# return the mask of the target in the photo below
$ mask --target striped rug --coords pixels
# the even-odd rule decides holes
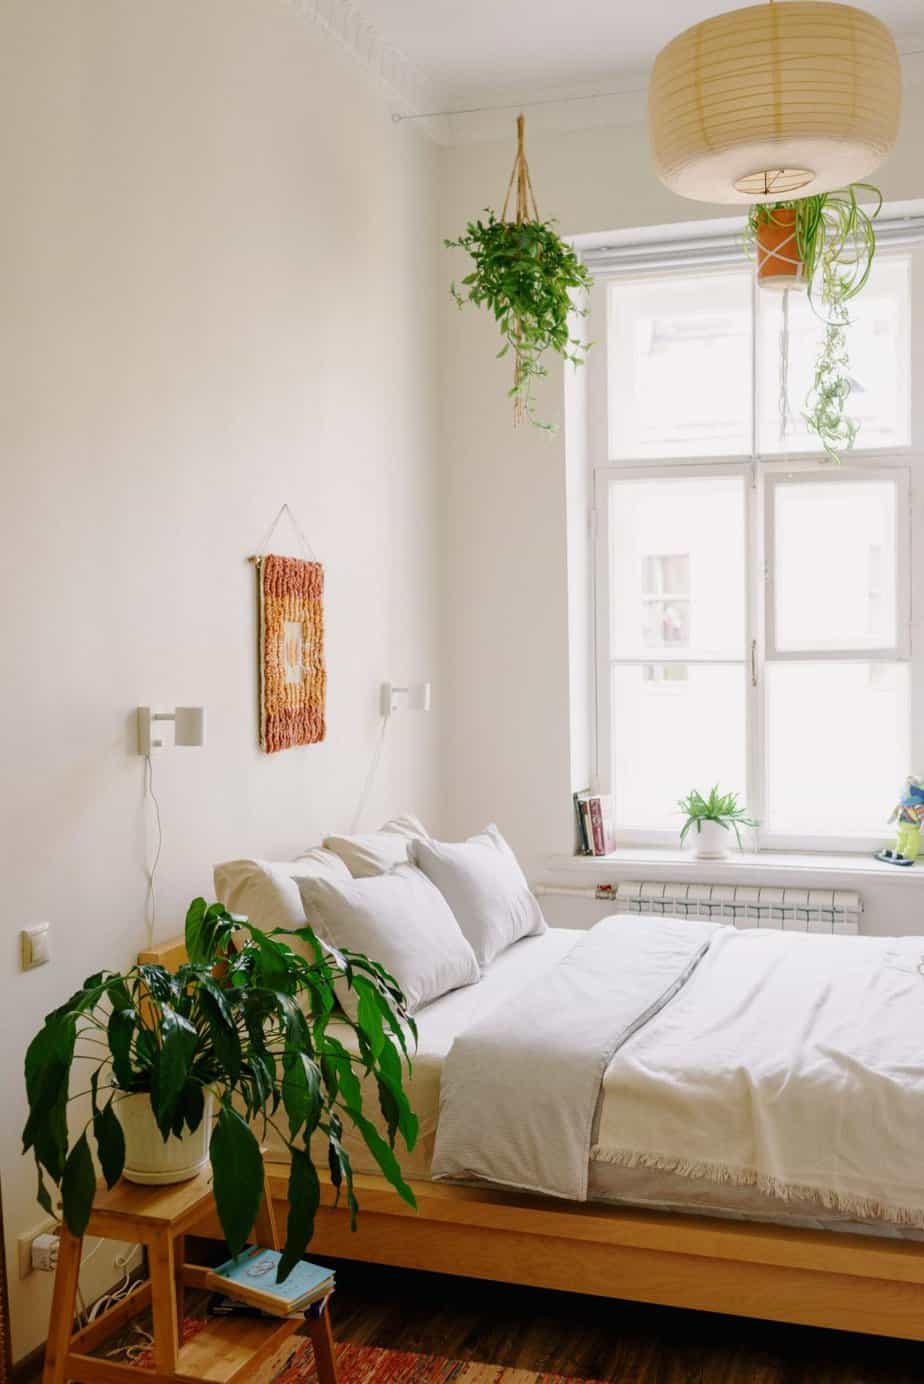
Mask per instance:
[[[420,1354],[344,1343],[336,1346],[339,1384],[576,1384],[565,1376],[508,1368],[491,1364],[454,1360],[441,1356]],[[276,1378],[276,1384],[317,1384],[310,1343],[300,1343],[299,1348]]]
[[[557,1374],[510,1368],[488,1363],[460,1361],[437,1355],[422,1354],[346,1343],[335,1343],[338,1378],[339,1384],[604,1384],[598,1380],[583,1380]],[[310,1341],[294,1337],[281,1347],[277,1356],[252,1376],[253,1384],[318,1384]],[[187,1316],[183,1324],[182,1337],[184,1342],[197,1334],[206,1324],[202,1317]],[[132,1362],[139,1369],[153,1368],[153,1353],[147,1349]]]

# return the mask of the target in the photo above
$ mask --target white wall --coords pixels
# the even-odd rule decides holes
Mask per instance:
[[[143,942],[143,862],[151,841],[142,802],[142,761],[132,752],[135,705],[205,703],[209,719],[207,748],[169,752],[155,764],[166,834],[158,893],[161,937],[177,932],[187,900],[211,889],[211,862],[241,854],[294,852],[349,824],[378,734],[378,682],[433,678],[434,713],[396,718],[365,821],[373,827],[390,811],[410,807],[438,823],[441,704],[438,552],[442,544],[437,435],[437,149],[410,125],[397,126],[357,65],[282,0],[80,0],[6,0],[0,36],[0,196],[2,355],[0,566],[2,957],[4,1066],[0,1075],[0,1173],[12,1277],[14,1348],[19,1357],[45,1336],[49,1278],[15,1278],[15,1235],[38,1220],[32,1164],[18,1153],[23,1116],[22,1051],[43,1015],[94,969],[126,965]],[[246,560],[284,499],[295,509],[327,571],[328,740],[322,745],[265,757],[256,747],[254,575]],[[54,964],[24,975],[18,968],[18,929],[48,918]],[[107,1250],[93,1260],[96,1282],[112,1276]]]
[[[510,360],[496,361],[496,328],[487,315],[470,308],[458,313],[449,301],[445,310],[444,403],[450,528],[447,543],[448,685],[452,738],[445,766],[451,831],[466,832],[495,817],[509,835],[533,879],[555,878],[547,857],[573,849],[571,788],[587,786],[587,747],[577,735],[569,758],[570,697],[587,702],[587,687],[573,666],[569,696],[568,551],[580,550],[587,498],[570,462],[566,480],[564,437],[549,438],[530,428],[513,431],[506,394]],[[562,232],[569,235],[730,215],[729,209],[682,200],[665,189],[652,170],[644,122],[565,132],[543,128],[540,119],[528,120],[527,151],[541,214],[559,217]],[[441,225],[445,235],[455,237],[468,219],[502,199],[514,150],[512,115],[507,139],[465,144],[443,152]],[[924,86],[909,82],[900,144],[876,177],[888,201],[924,196],[920,146],[924,125]],[[918,928],[913,885],[906,890],[889,889],[887,919],[901,913],[908,928]],[[553,364],[539,405],[547,416],[561,416],[562,370]],[[559,923],[589,919],[591,912],[565,900],[549,911]],[[451,251],[444,266],[445,279],[463,276],[462,255]],[[579,440],[574,450],[578,468],[586,444]]]

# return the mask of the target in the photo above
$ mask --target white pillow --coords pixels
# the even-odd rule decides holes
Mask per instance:
[[[216,896],[230,912],[243,915],[265,932],[277,927],[289,930],[305,926],[306,918],[297,882],[300,878],[324,878],[334,880],[350,880],[349,870],[336,854],[318,847],[289,862],[272,862],[255,859],[243,859],[216,864],[213,872]]]
[[[399,864],[407,864],[410,858],[410,845],[417,839],[430,840],[429,834],[421,822],[413,815],[401,815],[386,822],[378,832],[347,836],[333,835],[326,837],[322,843],[325,849],[336,854],[345,864],[353,878],[365,878],[387,872]]]
[[[414,842],[413,856],[417,865],[442,893],[482,967],[489,965],[502,951],[521,938],[546,932],[547,924],[512,850],[493,824],[464,843],[444,843],[431,840]]]
[[[334,881],[317,877],[300,879],[299,886],[306,914],[321,937],[335,946],[363,953],[386,968],[402,988],[410,1014],[455,988],[477,982],[481,978],[478,963],[442,895],[419,870],[409,865],[400,865],[390,872],[361,879]]]

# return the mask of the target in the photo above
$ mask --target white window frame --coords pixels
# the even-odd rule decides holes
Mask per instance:
[[[919,479],[924,462],[924,407],[912,415],[909,446],[858,450],[839,468],[817,453],[761,456],[757,451],[755,406],[753,447],[751,455],[608,461],[590,467],[593,474],[592,550],[594,617],[592,746],[596,788],[603,793],[611,790],[612,757],[609,581],[609,483],[615,479],[663,479],[673,476],[740,475],[745,478],[745,524],[746,637],[744,662],[747,803],[760,824],[766,821],[767,752],[765,714],[765,669],[768,661],[904,662],[910,664],[910,773],[923,771],[924,751],[924,602],[913,604],[910,534],[917,514],[919,531],[924,531],[924,483]],[[891,649],[778,651],[773,644],[773,489],[781,479],[816,479],[835,483],[878,476],[894,477],[898,489],[896,509],[896,643]],[[761,825],[750,836],[753,850],[828,852],[868,851],[882,845],[887,830],[874,837],[837,834],[799,835],[773,833]],[[910,337],[912,370],[910,394],[914,397],[916,377],[924,382],[924,248],[912,252]],[[596,360],[589,362],[591,387],[590,456],[608,456],[605,350],[601,349]],[[617,825],[619,846],[677,846],[677,831]],[[652,657],[614,659],[626,663],[737,663],[729,658],[684,658],[679,649],[651,650]],[[592,299],[594,316],[605,322],[607,284],[625,274],[598,272]],[[690,271],[677,261],[653,272],[633,272],[632,279],[662,279],[670,272]],[[594,339],[606,339],[598,330]]]
[[[744,798],[759,824],[766,821],[767,753],[765,705],[766,666],[769,661],[808,662],[891,662],[911,664],[910,739],[913,763],[920,764],[924,741],[924,689],[924,659],[919,651],[924,641],[912,638],[911,539],[914,464],[910,455],[891,455],[835,467],[810,455],[755,463],[754,459],[675,460],[639,464],[614,462],[594,467],[594,529],[596,776],[600,792],[612,791],[611,669],[615,664],[676,663],[741,667],[745,690],[746,780]],[[610,578],[609,491],[613,481],[740,475],[744,491],[744,577],[746,585],[745,643],[742,658],[687,656],[679,649],[654,650],[624,658],[610,653]],[[778,651],[771,643],[773,615],[773,503],[775,487],[780,481],[814,480],[834,484],[879,477],[896,481],[896,642],[892,646],[870,649]],[[869,850],[881,845],[883,838],[837,834],[810,836],[771,832],[761,825],[751,834],[754,850],[852,851]],[[676,846],[677,830],[617,825],[619,845]],[[896,802],[902,784],[896,783]]]

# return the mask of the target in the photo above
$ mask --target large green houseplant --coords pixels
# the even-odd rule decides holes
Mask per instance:
[[[882,207],[882,195],[873,185],[857,183],[843,189],[806,198],[755,204],[749,211],[748,238],[757,245],[759,281],[773,283],[780,271],[801,261],[801,272],[796,275],[807,287],[810,300],[826,329],[803,414],[809,429],[817,435],[830,459],[840,461],[840,451],[853,445],[859,426],[846,410],[851,389],[846,330],[850,322],[848,306],[867,284],[876,250],[875,219]],[[859,203],[858,193],[868,193],[875,203],[870,211]],[[762,257],[761,246],[771,247]]]
[[[187,961],[174,974],[157,965],[136,965],[124,973],[101,972],[88,978],[80,989],[48,1017],[27,1050],[25,1069],[29,1114],[23,1134],[24,1150],[33,1150],[38,1170],[38,1199],[49,1214],[53,1206],[44,1175],[60,1188],[64,1220],[74,1235],[84,1233],[95,1189],[95,1171],[88,1136],[92,1131],[103,1176],[110,1187],[120,1178],[125,1161],[125,1140],[118,1109],[124,1097],[146,1094],[163,1140],[197,1129],[205,1116],[206,1092],[213,1092],[218,1109],[210,1149],[216,1207],[231,1253],[241,1251],[255,1222],[264,1186],[263,1159],[255,1130],[274,1126],[291,1154],[288,1224],[279,1277],[285,1278],[310,1242],[321,1189],[309,1147],[316,1131],[326,1140],[331,1180],[338,1194],[343,1186],[354,1223],[357,1208],[350,1161],[341,1141],[345,1124],[356,1128],[388,1182],[413,1207],[414,1195],[402,1177],[394,1149],[397,1134],[410,1151],[418,1129],[403,1088],[403,1070],[416,1030],[396,983],[383,968],[363,955],[331,949],[307,926],[293,933],[263,931],[198,898],[189,907],[185,930]],[[364,1111],[360,1075],[367,1076],[376,1090],[388,1137],[384,1139]],[[86,1120],[69,1129],[68,1102],[89,1097]],[[359,1055],[350,1052],[333,1030],[346,1023],[355,1033]],[[335,987],[351,993],[345,1012],[338,1007]],[[286,939],[301,941],[311,960],[296,953]],[[79,1091],[71,1092],[74,1063]]]

